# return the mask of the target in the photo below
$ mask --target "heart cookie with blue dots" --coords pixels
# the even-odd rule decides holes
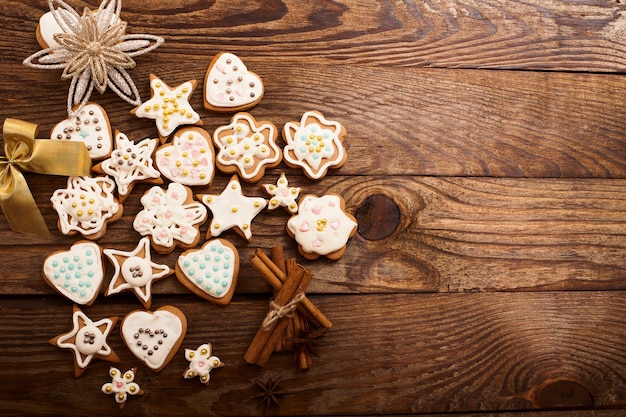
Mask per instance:
[[[94,302],[103,284],[104,274],[104,265],[102,257],[102,249],[96,243],[89,241],[80,241],[72,245],[71,250],[56,252],[47,257],[43,264],[42,271],[44,279],[53,289],[76,304],[89,306]]]
[[[180,255],[175,267],[176,277],[185,287],[202,298],[219,305],[227,305],[233,296],[236,285],[239,269],[239,254],[234,245],[224,239],[218,238],[206,242],[200,249],[191,249],[184,252]]]

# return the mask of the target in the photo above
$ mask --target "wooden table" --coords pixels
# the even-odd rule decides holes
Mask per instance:
[[[280,408],[270,407],[268,415],[426,415],[562,417],[626,416],[626,79],[626,7],[623,1],[491,0],[348,1],[195,1],[126,0],[121,11],[129,32],[164,36],[166,44],[137,59],[131,74],[144,101],[151,96],[147,77],[153,72],[172,86],[196,78],[201,86],[210,59],[221,50],[237,53],[265,81],[266,95],[251,113],[280,127],[314,108],[347,126],[348,163],[319,181],[308,180],[301,171],[281,165],[267,173],[262,182],[275,182],[282,170],[308,194],[341,193],[360,225],[339,262],[297,260],[315,274],[307,295],[334,324],[321,339],[312,369],[299,371],[289,353],[273,355],[264,368],[247,364],[242,357],[267,312],[271,289],[247,261],[255,249],[283,245],[288,256],[297,256],[296,243],[285,234],[286,212],[263,212],[253,223],[253,239],[249,244],[230,231],[222,235],[237,246],[242,262],[237,292],[228,307],[215,306],[187,291],[173,276],[154,285],[153,308],[172,304],[185,312],[189,323],[182,349],[212,341],[215,353],[228,366],[212,371],[209,385],[181,378],[187,364],[182,351],[158,374],[140,364],[121,341],[117,325],[108,341],[121,359],[120,368],[138,367],[137,380],[147,393],[128,399],[123,415],[263,415],[256,381],[280,380]],[[111,364],[94,360],[81,378],[74,378],[70,352],[50,346],[47,340],[71,329],[72,303],[54,292],[41,277],[42,262],[51,252],[68,249],[78,238],[63,236],[56,228],[57,215],[49,201],[53,191],[64,186],[67,178],[26,173],[28,183],[54,238],[47,240],[12,232],[3,215],[0,219],[0,381],[0,415],[115,415],[120,411],[112,398],[99,392]],[[0,5],[0,115],[39,123],[43,139],[64,117],[68,82],[60,80],[60,71],[29,70],[21,62],[38,49],[34,28],[47,7],[44,1],[4,0]],[[130,115],[131,106],[110,92],[92,97],[107,110],[112,126],[135,140],[157,136],[154,124]],[[131,224],[149,185],[139,184],[124,204],[124,215],[98,243],[104,247],[132,250],[140,239]],[[100,298],[84,312],[94,319],[124,315],[141,306],[132,293]],[[191,98],[209,133],[231,119],[203,109],[200,87]],[[220,193],[230,176],[219,173],[211,187],[196,187],[196,193]],[[154,258],[173,267],[181,250]],[[75,8],[97,8],[98,0],[68,1]],[[263,196],[259,184],[246,184],[245,194]]]

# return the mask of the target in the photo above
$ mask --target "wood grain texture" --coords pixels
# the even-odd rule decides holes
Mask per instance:
[[[211,340],[215,353],[228,366],[212,371],[209,386],[181,377],[187,364],[181,351],[161,373],[155,373],[139,363],[122,343],[116,327],[109,341],[122,360],[120,367],[139,366],[137,380],[147,394],[129,399],[123,415],[258,415],[263,410],[252,397],[259,392],[249,379],[281,375],[281,387],[287,391],[281,402],[280,415],[355,415],[498,411],[560,406],[557,394],[568,397],[569,407],[625,407],[626,385],[623,376],[626,371],[623,336],[626,331],[626,299],[622,293],[574,292],[534,294],[517,293],[493,294],[349,296],[317,296],[312,300],[332,319],[334,326],[321,340],[315,366],[306,372],[296,370],[289,354],[273,356],[265,369],[244,363],[242,356],[267,309],[267,300],[239,297],[225,309],[188,297],[159,296],[156,307],[174,302],[188,317],[188,333],[182,346],[189,348]],[[1,306],[0,342],[1,378],[13,382],[0,391],[0,407],[11,414],[18,410],[31,415],[99,415],[118,411],[113,399],[98,391],[110,365],[102,361],[93,362],[82,377],[74,380],[71,353],[46,344],[47,339],[70,328],[71,305],[65,299],[3,298]],[[134,300],[90,307],[86,313],[93,318],[125,314],[139,304]],[[541,392],[552,387],[555,392],[541,404]]]

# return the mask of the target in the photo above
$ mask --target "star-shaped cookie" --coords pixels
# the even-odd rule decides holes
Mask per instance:
[[[129,252],[112,249],[105,249],[104,253],[115,267],[115,271],[105,295],[106,296],[119,293],[128,290],[132,290],[146,308],[150,308],[151,304],[151,287],[154,281],[162,279],[172,274],[174,271],[166,265],[157,264],[151,260],[150,247],[150,239],[145,237],[140,240],[137,246],[133,251]]]
[[[169,87],[168,85],[155,75],[150,74],[150,84],[152,92],[152,96],[150,100],[131,110],[131,113],[140,118],[145,118],[154,119],[161,139],[161,143],[165,143],[170,134],[181,125],[201,125],[200,116],[194,111],[189,102],[189,99],[197,84],[197,80],[190,80],[174,88]]]
[[[263,188],[271,197],[268,208],[270,210],[276,209],[278,207],[285,207],[291,214],[295,214],[298,210],[297,198],[298,198],[300,191],[300,187],[289,187],[288,181],[284,172],[282,172],[276,184],[263,184]]]
[[[111,362],[120,362],[120,359],[107,343],[106,339],[117,321],[118,317],[106,318],[94,322],[88,317],[75,305],[73,308],[73,328],[70,332],[54,337],[49,342],[53,345],[65,349],[71,349],[74,354],[74,365],[75,377],[81,376],[84,371],[94,358],[98,358]]]
[[[243,194],[241,186],[235,174],[220,195],[198,195],[198,198],[213,212],[213,218],[207,233],[207,238],[211,236],[215,237],[220,235],[223,231],[234,228],[237,233],[248,241],[252,238],[251,225],[252,220],[266,207],[267,203],[265,199],[257,197],[247,197]]]

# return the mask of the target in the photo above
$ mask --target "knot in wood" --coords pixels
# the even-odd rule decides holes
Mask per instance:
[[[401,217],[400,209],[393,199],[383,194],[374,194],[367,197],[363,203],[357,209],[355,214],[358,224],[358,231],[364,238],[372,241],[385,239],[395,232],[400,223]]]

